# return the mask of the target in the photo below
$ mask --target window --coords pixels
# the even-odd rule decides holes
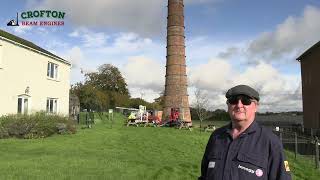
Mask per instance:
[[[58,107],[57,102],[58,100],[55,98],[47,98],[46,108],[46,112],[49,113],[57,113],[57,105]]]
[[[58,65],[50,62],[48,62],[47,71],[47,75],[49,78],[56,79],[58,78]]]
[[[17,113],[20,114],[28,114],[28,98],[26,97],[18,97],[18,106]]]

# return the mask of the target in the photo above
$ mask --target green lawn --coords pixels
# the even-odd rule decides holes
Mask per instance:
[[[169,128],[139,127],[127,127],[123,126],[123,119],[118,115],[111,129],[110,123],[105,123],[101,121],[90,129],[79,129],[76,135],[57,135],[44,139],[25,140],[17,139],[8,139],[0,140],[0,179],[64,179],[148,179],[163,179],[167,180],[186,179],[196,179],[200,172],[200,163],[206,143],[210,133],[200,133],[196,130],[192,131]],[[293,155],[288,153],[289,161],[294,175],[294,179],[319,179],[320,175],[320,171],[315,171],[312,162],[307,162],[299,157],[297,162],[292,161]]]

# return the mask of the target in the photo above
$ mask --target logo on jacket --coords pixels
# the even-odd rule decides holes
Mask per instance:
[[[214,168],[215,166],[215,162],[214,161],[210,161],[208,167],[209,168]]]
[[[255,174],[259,177],[263,176],[263,171],[261,169],[257,169],[255,172]]]
[[[249,168],[239,165],[238,164],[238,168],[246,171],[253,174],[255,171]]]

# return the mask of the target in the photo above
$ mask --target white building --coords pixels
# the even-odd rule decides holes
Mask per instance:
[[[28,41],[1,30],[0,31],[0,115],[23,113],[28,114],[39,111],[45,111],[49,113],[55,113],[63,115],[68,115],[69,111],[69,100],[70,74],[71,64],[67,61],[51,53]]]

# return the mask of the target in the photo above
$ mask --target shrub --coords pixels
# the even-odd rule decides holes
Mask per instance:
[[[76,129],[75,125],[73,121],[66,117],[55,115],[49,115],[43,112],[42,112],[31,115],[11,115],[0,117],[0,138],[14,137],[21,138],[41,138],[50,136],[54,134],[66,134],[75,133]]]
[[[7,129],[4,128],[0,126],[0,139],[6,138],[10,137],[9,136]]]

